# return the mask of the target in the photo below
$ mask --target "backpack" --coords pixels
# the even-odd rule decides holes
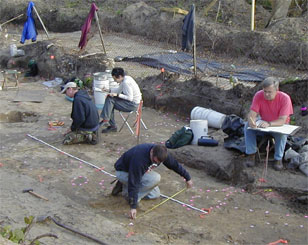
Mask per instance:
[[[177,148],[190,144],[193,138],[193,133],[191,128],[186,126],[183,126],[182,128],[178,130],[174,133],[172,135],[165,143],[165,147],[173,149]]]
[[[244,136],[244,126],[245,124],[243,119],[236,115],[232,114],[227,116],[226,117],[223,122],[221,127],[222,131],[231,137],[237,136],[240,137]]]

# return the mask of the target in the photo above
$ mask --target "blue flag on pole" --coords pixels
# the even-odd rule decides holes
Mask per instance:
[[[34,4],[31,0],[28,5],[27,12],[27,20],[24,25],[24,26],[20,43],[24,44],[25,40],[33,39],[32,40],[32,42],[34,42],[36,41],[37,33],[36,29],[35,22],[32,16],[32,11]]]
[[[182,32],[182,50],[185,51],[190,51],[192,48],[193,43],[193,39],[194,23],[195,9],[194,5],[192,5],[190,11],[185,17],[183,21]]]

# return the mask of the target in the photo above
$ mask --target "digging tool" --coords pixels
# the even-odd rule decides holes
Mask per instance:
[[[25,189],[21,192],[25,193],[29,193],[33,195],[46,201],[48,201],[48,199],[34,192],[33,193],[33,189]]]
[[[49,219],[55,223],[57,225],[61,227],[71,231],[80,235],[96,242],[99,244],[106,245],[106,243],[105,243],[94,237],[93,237],[90,235],[83,233],[72,228],[62,224],[55,220],[53,217],[49,216],[38,216],[35,221],[38,223],[39,222],[43,222]]]

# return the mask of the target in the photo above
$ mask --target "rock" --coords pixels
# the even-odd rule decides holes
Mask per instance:
[[[148,19],[157,14],[158,12],[155,8],[151,7],[145,3],[143,2],[138,2],[140,3],[133,4],[128,6],[123,12],[123,18],[131,23],[136,27],[141,25],[148,21]]]
[[[204,172],[221,180],[231,180],[233,175],[234,167],[233,160],[234,156],[233,152],[224,149],[220,147],[208,147],[189,145],[174,150],[170,150],[173,154],[176,159],[181,163],[192,168],[204,171]]]

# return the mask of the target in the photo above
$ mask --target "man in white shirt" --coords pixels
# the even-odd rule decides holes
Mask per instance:
[[[102,130],[102,133],[116,132],[117,128],[116,123],[114,119],[114,109],[125,112],[129,112],[133,111],[137,109],[142,97],[139,87],[135,80],[132,77],[125,75],[123,68],[114,68],[112,71],[112,76],[115,81],[120,84],[118,88],[111,88],[108,92],[102,112],[100,116],[103,119],[100,124],[105,124],[109,123],[108,127]]]

